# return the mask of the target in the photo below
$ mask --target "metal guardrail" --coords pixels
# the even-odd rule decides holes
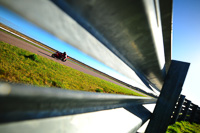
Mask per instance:
[[[0,123],[15,121],[43,118],[58,116],[69,115],[97,111],[110,109],[122,107],[127,107],[131,106],[136,105],[155,103],[156,99],[152,98],[123,95],[111,94],[96,93],[79,91],[64,90],[57,88],[49,88],[37,87],[26,85],[14,84],[0,83]]]
[[[165,64],[170,64],[171,58],[171,42],[169,43],[163,44],[163,38],[171,36],[171,8],[170,1],[160,3],[167,4],[167,7],[159,5],[159,0],[144,0],[128,1],[118,0],[114,2],[111,1],[101,0],[93,2],[89,1],[85,1],[73,0],[73,3],[69,0],[50,0],[55,4],[64,12],[71,17],[114,54],[130,68],[131,68],[147,87],[151,90],[151,86],[152,86],[159,91],[161,90],[164,79],[166,75],[166,71]],[[105,54],[101,54],[104,50],[100,52],[102,50],[93,44],[89,51],[85,50],[87,44],[85,42],[82,48],[80,44],[76,47],[107,65],[128,77],[134,76],[133,75],[122,71],[125,70],[113,57],[110,61],[105,61],[97,58],[108,58]],[[162,26],[161,20],[164,16],[166,24]],[[165,52],[167,55],[170,59],[165,61]],[[164,52],[164,45],[168,45],[167,46]],[[68,41],[64,36],[62,39]],[[109,64],[113,61],[113,62],[117,64]],[[164,12],[162,12],[162,16],[160,15],[163,10],[164,7]],[[162,27],[165,27],[165,30],[162,30]],[[162,34],[163,31],[167,34]],[[171,40],[171,37],[166,39]],[[72,42],[71,45],[75,45]],[[96,53],[99,56],[95,56]],[[59,33],[59,37],[61,36]]]
[[[188,121],[192,123],[192,122],[200,124],[200,107],[197,105],[192,103],[190,100],[186,99],[184,95],[181,95],[179,99],[180,100],[178,100],[173,112],[172,117],[170,124],[174,124],[177,121]]]
[[[170,42],[166,43],[165,52],[162,44],[162,40],[171,40],[171,10],[163,10],[162,8],[171,9],[171,3],[166,7],[166,2],[160,4],[161,12],[162,16],[160,16],[159,0],[127,1],[118,0],[114,2],[104,1],[97,2],[83,1],[73,1],[63,0],[57,1],[53,0],[49,1],[18,1],[8,1],[0,0],[2,5],[16,12],[28,20],[29,20],[66,42],[86,53],[128,77],[136,80],[145,87],[147,86],[152,91],[152,87],[159,91],[162,87],[165,76],[165,63],[170,64],[171,50]],[[131,132],[136,132],[140,125],[150,117],[149,112],[143,114],[143,109],[136,107],[148,103],[155,103],[157,99],[124,95],[106,94],[74,91],[51,88],[46,88],[29,86],[12,84],[1,84],[0,89],[0,122],[3,123],[7,122],[61,116],[84,113],[117,108],[124,108],[133,107],[128,111],[135,115],[134,110],[137,112],[137,116],[142,120],[138,121],[132,118],[137,124],[132,126]],[[152,132],[151,128],[158,130],[163,128],[163,132],[167,124],[164,120],[168,119],[168,115],[173,107],[174,102],[181,89],[182,81],[176,86],[176,79],[172,82],[170,78],[168,83],[164,88],[164,92],[162,92],[150,121],[148,132]],[[172,100],[165,113],[166,102],[171,98]],[[168,88],[172,93],[176,87],[177,91],[168,97]],[[165,18],[166,25],[161,25],[161,19]],[[0,126],[7,126],[4,130],[10,129],[8,124],[1,124]],[[119,116],[125,113],[118,113]],[[154,128],[159,124],[158,129]],[[96,19],[91,19],[93,15]],[[167,33],[162,35],[162,32]],[[170,58],[165,58],[166,55]],[[181,75],[180,70],[178,75]],[[167,27],[164,29],[161,27]],[[103,60],[105,58],[108,60]]]
[[[7,1],[3,0],[0,0],[1,5],[15,12],[40,27],[64,41],[96,59],[127,77],[136,81],[144,88],[152,92],[152,87],[158,90],[162,87],[163,80],[165,76],[164,72],[165,70],[164,64],[170,64],[170,60],[165,62],[164,55],[166,52],[170,59],[171,48],[167,48],[164,52],[162,40],[171,40],[171,15],[172,11],[170,10],[172,6],[168,0],[164,2],[163,6],[159,6],[159,0],[148,0],[128,1],[118,0],[114,2],[102,0],[93,2],[89,1],[77,1],[59,0],[45,1],[41,0],[35,1],[30,0],[28,1],[20,0],[16,1],[12,0]],[[161,18],[165,17],[164,21],[168,24],[161,26]],[[164,28],[163,32],[165,32],[162,37],[162,27]],[[170,46],[170,43],[165,44]],[[162,10],[162,8],[166,9],[168,10]]]

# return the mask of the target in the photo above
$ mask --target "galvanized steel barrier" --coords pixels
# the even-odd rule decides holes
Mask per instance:
[[[0,90],[0,123],[1,121],[0,130],[6,132],[18,131],[37,132],[97,132],[136,132],[141,125],[150,118],[150,122],[147,128],[146,132],[152,133],[157,132],[165,132],[170,121],[170,117],[182,88],[189,65],[190,64],[171,60],[172,0],[143,0],[127,1],[119,0],[113,1],[101,0],[97,1],[57,0],[46,1],[42,0],[35,1],[13,0],[4,1],[0,0],[2,5],[14,11],[66,42],[107,65],[117,71],[131,79],[136,80],[144,88],[155,94],[160,92],[158,99],[123,95],[105,94],[64,90],[52,88],[46,88],[23,85],[1,83]],[[152,115],[149,111],[141,105],[156,103],[155,109]],[[104,122],[99,123],[100,119]],[[161,125],[157,128],[157,124]]]
[[[156,99],[152,98],[123,95],[111,94],[96,93],[80,91],[63,90],[58,88],[49,88],[37,87],[26,85],[11,84],[5,83],[0,83],[0,99],[1,104],[0,109],[0,122],[6,122],[23,120],[39,118],[67,115],[97,111],[111,109],[116,108],[133,106],[137,105],[155,103]]]
[[[187,99],[186,100],[184,95],[181,95],[179,98],[179,100],[177,102],[173,112],[172,117],[170,124],[174,124],[177,121],[188,121],[192,123],[192,122],[200,124],[200,107],[198,105],[191,103],[191,101]]]
[[[152,98],[123,95],[109,94],[96,93],[79,91],[63,90],[59,88],[50,88],[36,87],[28,85],[13,84],[3,83],[1,81],[0,86],[0,130],[5,132],[12,131],[19,131],[19,128],[9,128],[10,124],[12,126],[16,124],[19,126],[22,126],[24,121],[28,123],[31,121],[29,120],[37,119],[38,123],[41,123],[41,118],[57,118],[59,116],[68,116],[72,117],[72,119],[64,122],[63,124],[70,125],[74,116],[77,117],[76,114],[83,114],[83,116],[87,116],[89,112],[93,112],[106,110],[107,111],[109,110],[114,113],[116,108],[124,108],[127,112],[135,116],[139,118],[134,120],[137,126],[130,126],[127,130],[137,131],[137,130],[145,121],[149,119],[151,113],[141,105],[146,104],[155,103],[156,99]],[[45,129],[41,128],[36,128],[30,132],[39,132]],[[66,129],[65,129],[68,133],[74,130],[73,126]],[[90,123],[86,117],[85,119],[86,123],[85,127],[89,127]],[[109,116],[106,117],[106,113],[105,112],[102,118],[106,121]],[[116,119],[121,115],[125,117],[123,111],[122,114],[115,115]],[[121,128],[117,127],[111,131],[113,131],[121,129],[124,126],[122,125]],[[56,126],[58,127],[60,126],[56,124],[57,120],[50,120],[52,121],[56,121],[54,124],[56,130]],[[86,131],[79,124],[79,130]],[[98,113],[91,117],[90,115],[89,119],[93,119]],[[109,128],[103,129],[104,132],[109,131]],[[119,121],[122,124],[126,121]],[[52,132],[46,128],[47,132]],[[104,125],[102,122],[102,126]],[[130,124],[134,125],[134,123]],[[96,125],[97,127],[100,125]],[[112,120],[116,121],[115,119]]]

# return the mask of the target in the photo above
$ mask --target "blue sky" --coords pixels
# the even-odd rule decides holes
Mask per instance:
[[[172,59],[183,61],[191,63],[185,82],[183,88],[182,94],[186,95],[186,98],[194,103],[199,105],[200,107],[200,88],[199,84],[200,82],[199,78],[200,74],[200,0],[174,0],[173,11],[173,36],[172,55]]]
[[[199,59],[200,57],[200,4],[200,0],[185,0],[177,1],[179,0],[174,0],[173,11],[173,29],[172,52],[172,59],[177,60],[183,61],[191,63],[191,65],[185,82],[183,88],[182,94],[186,95],[186,98],[190,100],[194,103],[200,105],[200,96],[199,98],[200,91],[199,82],[200,69],[199,71],[200,65]],[[25,21],[24,19],[19,16],[0,6],[0,22],[1,22],[35,39],[40,41],[45,44],[48,44],[49,46],[61,51],[65,51],[71,56],[91,66],[111,75],[115,77],[122,76],[113,70],[107,67],[101,63],[88,56],[75,48],[67,44],[48,33],[35,26],[29,22]],[[40,34],[38,37],[38,33],[42,34],[42,37]],[[60,45],[54,45],[58,43]]]

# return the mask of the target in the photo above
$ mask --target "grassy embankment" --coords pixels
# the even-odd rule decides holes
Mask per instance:
[[[186,121],[182,121],[180,122],[176,122],[175,124],[168,126],[167,133],[200,133],[200,125],[195,123],[191,123]]]
[[[81,72],[51,60],[22,49],[0,41],[0,79],[4,81],[8,81],[10,82],[30,84],[39,86],[54,87],[62,88],[64,89],[79,90],[95,92],[113,93],[131,95],[144,96],[140,94],[123,87],[117,85],[112,83],[90,75]]]

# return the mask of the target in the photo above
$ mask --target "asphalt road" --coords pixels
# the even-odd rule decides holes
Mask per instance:
[[[67,62],[62,62],[62,61],[55,58],[53,58],[51,57],[51,53],[48,52],[33,45],[31,45],[31,44],[24,41],[13,36],[4,32],[0,31],[0,41],[2,41],[18,47],[29,51],[37,54],[47,58],[53,60],[62,64],[70,67],[77,70],[90,75],[97,77],[102,79],[116,84],[129,89],[132,90],[134,90],[124,85],[117,82],[106,77],[101,75],[98,73],[88,69],[89,68],[86,68],[69,60],[65,61]],[[139,93],[141,92],[135,91]]]

